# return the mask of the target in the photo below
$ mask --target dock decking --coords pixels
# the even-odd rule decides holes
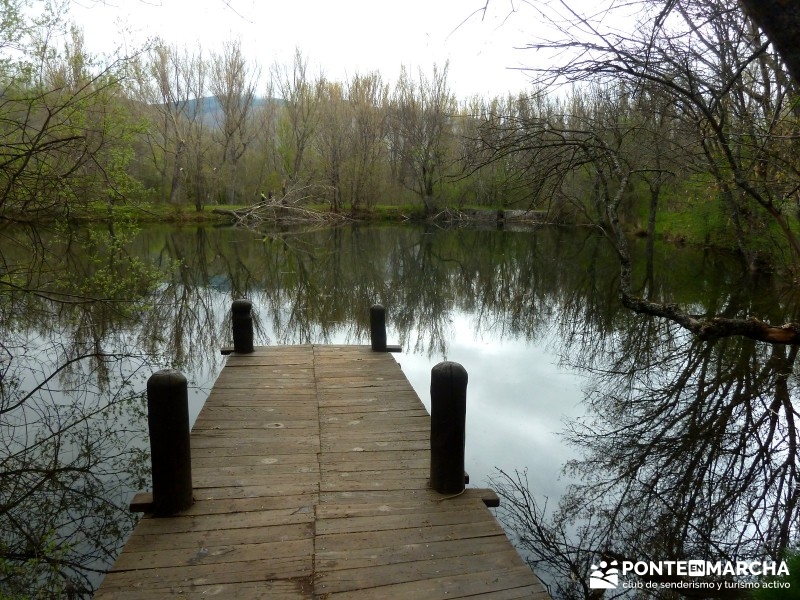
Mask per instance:
[[[191,432],[194,506],[177,517],[142,519],[95,596],[98,600],[170,597],[254,599],[432,599],[480,597],[504,600],[524,598],[549,599],[543,587],[517,553],[483,501],[487,491],[468,489],[457,497],[445,498],[428,489],[430,417],[392,356],[373,352],[367,347],[307,345],[258,348],[252,355],[231,354]]]

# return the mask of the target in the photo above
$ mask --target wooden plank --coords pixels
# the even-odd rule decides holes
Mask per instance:
[[[381,427],[375,426],[368,428],[354,428],[359,424],[354,423],[349,427],[327,427],[320,433],[324,445],[328,440],[332,443],[350,439],[357,440],[361,440],[367,443],[378,441],[402,441],[417,440],[425,444],[429,443],[430,433],[420,428],[409,431],[398,431],[390,427]]]
[[[406,529],[414,529],[486,522],[492,522],[494,517],[486,511],[475,510],[476,507],[469,507],[464,510],[449,510],[433,511],[429,506],[427,510],[411,511],[399,514],[392,512],[377,512],[364,516],[356,516],[332,518],[318,518],[316,525],[316,535],[322,535],[342,533],[352,533],[388,531],[394,533]]]
[[[352,439],[338,440],[331,436],[322,443],[321,448],[322,453],[374,452],[386,452],[391,449],[405,450],[424,450],[426,445],[426,440],[421,438],[409,440],[405,439],[395,439],[390,441],[383,436],[377,440],[358,440],[358,438]]]
[[[370,431],[390,431],[394,432],[423,431],[430,436],[430,418],[426,415],[410,416],[397,415],[385,412],[359,412],[325,418],[323,415],[322,421],[328,431],[335,433],[340,429],[346,429],[362,425],[368,424]]]
[[[505,549],[495,552],[490,552],[485,549],[480,555],[454,555],[441,558],[418,553],[416,560],[383,565],[374,564],[356,568],[323,570],[319,570],[315,578],[315,587],[324,588],[327,593],[333,593],[394,585],[419,583],[435,579],[456,578],[464,574],[491,573],[507,568],[511,550]],[[390,593],[386,598],[395,598]],[[492,591],[504,588],[498,586]]]
[[[315,507],[318,503],[318,494],[307,494],[287,495],[281,494],[273,496],[261,496],[249,498],[203,498],[203,502],[197,502],[183,514],[188,515],[196,515],[230,513],[238,513],[256,511],[272,511],[289,510],[293,513],[303,512],[313,515]]]
[[[286,489],[290,487],[303,486],[304,489],[313,487],[319,480],[319,473],[288,473],[284,474],[268,473],[259,473],[254,471],[246,475],[213,473],[208,475],[203,474],[193,474],[192,478],[195,487],[200,488],[245,486],[269,486]]]
[[[305,523],[313,521],[313,511],[303,512],[286,509],[280,510],[254,511],[239,513],[207,513],[196,516],[190,514],[169,518],[145,518],[140,521],[136,529],[137,533],[142,535],[155,534],[164,534],[171,535],[180,533],[210,531],[221,531],[272,526],[280,526],[299,523]]]
[[[489,520],[494,519],[489,512],[475,509],[481,506],[481,497],[477,494],[472,494],[464,501],[464,495],[456,497],[443,497],[436,494],[437,498],[430,499],[426,497],[421,498],[417,495],[404,497],[399,495],[389,494],[381,496],[370,496],[365,494],[357,497],[352,494],[329,500],[327,496],[323,496],[323,501],[317,509],[317,519],[326,519],[342,517],[350,517],[416,513],[421,514],[436,514],[440,512],[467,511],[473,511]]]
[[[239,448],[251,449],[256,447],[270,445],[287,448],[285,453],[291,453],[293,447],[296,452],[298,448],[317,449],[319,444],[319,436],[312,433],[301,434],[296,430],[271,429],[267,440],[267,434],[262,432],[252,432],[246,435],[242,432],[219,430],[205,430],[202,435],[191,436],[191,450],[206,448]]]
[[[140,552],[184,549],[182,548],[197,549],[210,546],[222,546],[228,544],[249,544],[274,542],[278,543],[306,539],[313,540],[313,524],[309,522],[282,526],[242,528],[228,531],[212,530],[200,532],[189,532],[184,535],[162,535],[158,531],[150,534],[136,533],[130,537],[126,545],[125,550],[120,556],[119,561],[126,552]]]
[[[365,414],[386,413],[401,417],[429,417],[428,413],[422,406],[410,407],[402,407],[395,405],[389,405],[370,401],[354,407],[353,402],[341,405],[328,405],[320,407],[321,421],[325,422],[329,419],[334,418],[343,418],[342,415],[354,414],[360,413]],[[322,405],[325,399],[321,398],[319,403]]]
[[[476,538],[499,536],[505,537],[504,533],[498,524],[485,521],[480,522],[432,527],[409,528],[391,532],[379,531],[359,532],[357,536],[347,532],[317,536],[317,547],[323,550],[349,551],[353,549],[373,548],[377,549],[410,544],[425,544],[438,541],[469,540]]]
[[[492,537],[474,538],[465,543],[455,543],[451,540],[424,543],[424,551],[421,551],[419,543],[392,546],[381,548],[349,549],[342,551],[317,549],[315,563],[317,569],[326,571],[363,568],[380,565],[389,565],[417,561],[426,557],[443,559],[461,556],[479,556],[484,553],[508,552],[512,553],[508,558],[512,564],[517,564],[518,555],[509,545],[506,537],[498,535]]]
[[[407,503],[424,502],[431,498],[434,495],[439,496],[427,487],[424,489],[407,489],[387,491],[379,490],[352,490],[329,492],[320,492],[320,506],[331,506],[338,503],[345,504],[358,503],[385,504],[395,502],[403,502]]]
[[[373,600],[377,598],[390,598],[394,600],[410,600],[478,597],[482,596],[496,600],[509,599],[508,592],[519,594],[521,587],[523,595],[517,596],[534,600],[544,600],[548,597],[541,584],[531,583],[531,572],[526,566],[515,569],[501,569],[487,572],[463,573],[457,577],[440,577],[389,585],[382,585],[378,582],[371,586],[356,590],[331,593],[326,597],[330,600],[345,598],[349,600]]]
[[[212,422],[217,421],[243,421],[251,418],[254,414],[260,417],[267,416],[274,420],[302,420],[318,418],[318,408],[314,405],[294,402],[278,403],[274,401],[267,401],[256,407],[251,404],[221,404],[213,406],[206,405],[201,412],[195,425],[195,430],[198,423],[204,421]]]
[[[174,597],[179,598],[207,598],[211,597],[226,598],[234,598],[238,600],[263,600],[267,598],[271,600],[304,600],[312,597],[310,591],[313,585],[310,577],[293,578],[254,582],[239,582],[232,584],[221,583],[210,585],[204,585],[194,582],[190,585],[183,585],[172,587],[158,587],[158,582],[142,589],[143,583],[138,587],[104,589],[95,594],[94,598],[104,600],[150,600],[155,596],[162,598]]]
[[[198,457],[193,452],[192,473],[198,473],[200,469],[212,469],[216,471],[229,472],[233,470],[254,467],[262,469],[269,467],[270,472],[295,472],[294,469],[307,469],[313,467],[318,471],[319,467],[318,455],[309,453],[280,453],[254,452],[253,454],[239,456],[232,462],[229,456],[207,455]],[[271,446],[260,446],[264,448],[272,448],[280,450],[280,446],[275,445]]]
[[[197,450],[199,455],[228,456],[234,459],[239,456],[260,456],[266,458],[277,456],[290,455],[294,453],[302,454],[319,452],[319,438],[311,436],[301,436],[296,438],[291,436],[271,437],[268,443],[256,438],[237,438],[232,434],[228,436],[219,436],[198,440],[192,440],[192,453]]]
[[[254,365],[241,365],[239,366],[232,366],[226,372],[226,377],[235,378],[239,377],[244,378],[248,378],[252,377],[257,378],[284,380],[289,384],[296,382],[313,380],[314,376],[314,369],[310,366],[306,368],[273,368],[269,366],[263,366],[254,373]]]
[[[362,470],[366,467],[379,471],[417,469],[429,469],[430,461],[429,457],[424,455],[421,450],[392,453],[388,452],[382,453],[377,452],[366,454],[332,454],[340,459],[324,456],[320,463],[326,473],[349,472]],[[393,461],[392,456],[397,456]]]
[[[316,403],[316,390],[308,389],[301,390],[291,387],[284,389],[275,390],[269,389],[249,389],[245,388],[239,389],[234,388],[223,390],[213,387],[205,404],[209,406],[221,406],[241,404],[246,405],[247,402],[260,406],[267,402],[301,403],[305,402]]]
[[[415,469],[397,470],[390,469],[382,470],[376,470],[369,468],[365,468],[356,470],[342,471],[335,473],[327,473],[322,478],[322,484],[335,484],[347,479],[347,485],[354,485],[357,480],[364,483],[368,483],[373,480],[396,480],[403,482],[414,480],[418,480],[427,481],[429,477],[429,470],[425,467],[419,467]],[[405,484],[401,487],[408,487]]]
[[[161,569],[171,567],[213,565],[223,565],[229,563],[245,563],[259,560],[265,557],[280,555],[285,558],[310,559],[313,552],[313,538],[299,540],[246,543],[225,540],[223,544],[206,544],[196,547],[155,550],[150,548],[139,551],[130,550],[122,554],[113,567],[113,572],[149,569]]]
[[[221,390],[234,388],[248,390],[284,390],[289,386],[286,381],[282,381],[255,377],[250,378],[226,376],[222,380],[218,379],[214,386]],[[291,383],[291,387],[295,390],[308,390],[310,391],[314,389],[313,382],[303,381]]]
[[[283,579],[309,576],[312,572],[312,554],[302,557],[279,555],[239,562],[227,563],[185,565],[150,569],[157,573],[159,587],[183,587],[195,585],[223,584],[264,581],[271,579]],[[141,582],[142,575],[146,570],[111,572],[103,583],[105,588],[122,587],[130,587]]]
[[[350,490],[361,491],[368,491],[395,490],[402,489],[406,487],[418,487],[427,485],[429,478],[427,476],[415,478],[406,478],[401,480],[388,478],[383,478],[373,481],[354,480],[350,481],[331,481],[320,483],[320,491],[325,492],[333,492]]]
[[[285,495],[313,495],[319,493],[319,482],[312,483],[295,483],[278,488],[274,485],[250,485],[216,487],[210,486],[203,488],[195,486],[194,494],[195,500],[206,500],[267,497]]]
[[[259,413],[251,414],[249,418],[237,420],[233,419],[210,419],[206,418],[197,420],[192,431],[212,430],[211,431],[227,429],[233,431],[239,431],[253,429],[269,430],[280,429],[303,429],[317,432],[319,423],[318,419],[308,420],[275,419],[273,416],[268,414],[263,417]]]

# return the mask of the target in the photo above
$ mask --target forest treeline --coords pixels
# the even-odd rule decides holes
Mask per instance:
[[[753,267],[778,256],[793,265],[799,257],[800,173],[797,90],[767,40],[733,1],[691,0],[666,13],[659,2],[637,3],[642,27],[632,36],[584,36],[593,23],[575,14],[562,39],[530,46],[544,51],[576,51],[574,59],[531,71],[533,83],[528,91],[491,98],[457,98],[449,86],[447,64],[426,71],[403,70],[396,81],[385,81],[379,72],[356,74],[346,81],[328,80],[298,49],[291,64],[262,66],[233,39],[217,50],[181,48],[158,42],[131,55],[111,59],[90,54],[82,31],[51,11],[30,19],[15,0],[5,0],[0,32],[2,97],[0,107],[0,219],[29,220],[113,206],[159,203],[200,209],[211,204],[251,204],[294,188],[309,189],[308,198],[335,211],[361,211],[385,204],[413,205],[428,215],[445,207],[533,208],[552,222],[607,223],[609,204],[628,229],[652,236],[662,231],[693,241],[737,248]]]

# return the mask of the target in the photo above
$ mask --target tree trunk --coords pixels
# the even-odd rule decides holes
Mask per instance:
[[[800,82],[800,45],[798,41],[800,34],[800,5],[796,1],[782,0],[739,0],[745,11],[766,34],[782,58],[795,82]]]
[[[185,172],[182,166],[183,162],[183,158],[185,151],[185,143],[182,139],[178,144],[176,152],[175,161],[171,184],[170,197],[170,203],[174,205],[181,203],[181,196],[183,185]]]

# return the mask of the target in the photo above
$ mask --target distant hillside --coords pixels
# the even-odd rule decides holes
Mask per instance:
[[[187,112],[192,115],[198,103],[200,106],[200,112],[201,118],[205,124],[212,126],[216,126],[220,120],[221,107],[216,97],[212,96],[208,96],[197,99],[192,99],[187,106]],[[281,99],[277,98],[255,97],[252,103],[253,108],[261,107],[270,102],[281,104],[285,102]]]

